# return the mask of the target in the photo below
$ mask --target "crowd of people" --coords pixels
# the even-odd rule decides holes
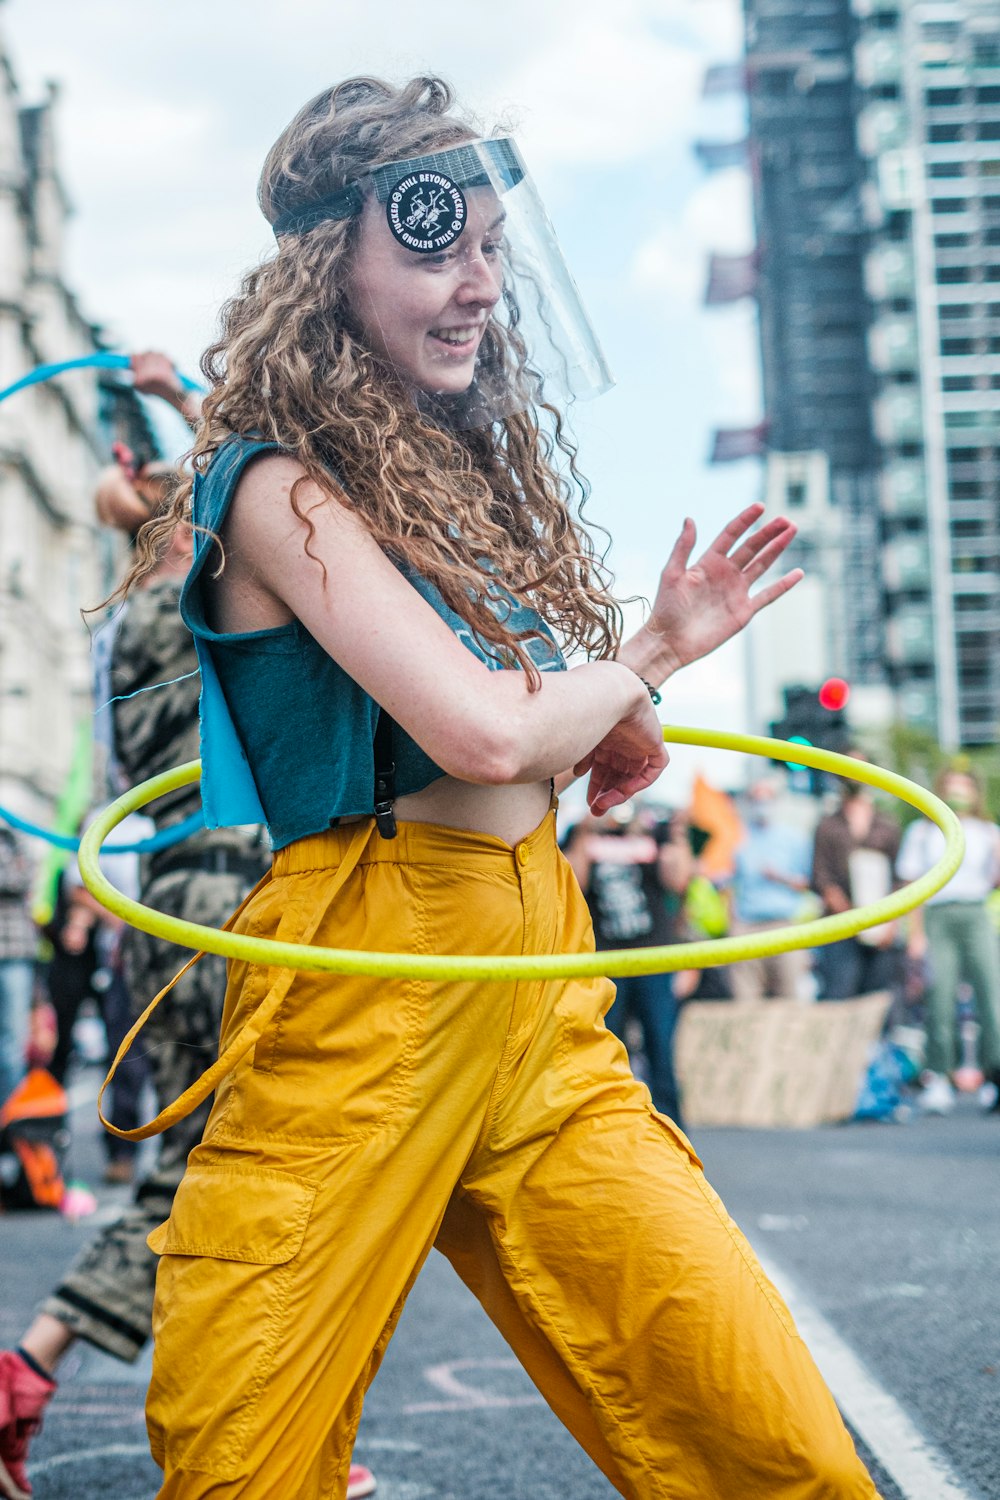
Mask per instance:
[[[590,905],[597,949],[643,946],[764,932],[868,904],[926,873],[944,852],[944,836],[934,823],[917,818],[904,828],[861,780],[830,778],[825,803],[790,790],[783,772],[755,775],[735,800],[743,826],[724,869],[707,875],[702,854],[712,833],[691,823],[688,810],[669,814],[655,805],[625,804],[601,819],[584,815],[567,830],[562,844]],[[982,788],[974,772],[960,763],[941,772],[935,788],[961,819],[967,850],[961,868],[945,887],[909,917],[825,946],[743,961],[720,968],[617,980],[617,1000],[605,1020],[613,1032],[632,1043],[655,1099],[682,1104],[673,1066],[672,1041],[681,1003],[695,999],[837,1001],[880,991],[893,996],[888,1025],[902,1021],[925,1029],[926,1045],[916,1101],[925,1113],[948,1113],[955,1105],[959,999],[969,998],[978,1028],[978,1100],[987,1113],[997,1110],[1000,1079],[1000,929],[988,900],[1000,885],[1000,829],[985,813]]]

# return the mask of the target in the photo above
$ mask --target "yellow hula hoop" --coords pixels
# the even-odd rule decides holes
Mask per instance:
[[[123,818],[164,794],[199,780],[200,761],[193,761],[147,780],[111,804],[96,818],[82,840],[78,859],[85,885],[103,906],[135,927],[178,945],[264,966],[400,979],[510,981],[596,976],[623,976],[714,966],[819,946],[856,935],[860,931],[898,918],[923,903],[951,879],[964,857],[964,838],[958,817],[940,799],[906,778],[862,761],[822,749],[756,736],[665,725],[665,742],[721,749],[802,764],[872,785],[914,806],[941,829],[947,841],[944,854],[926,875],[877,902],[837,915],[761,933],[691,943],[587,953],[507,956],[489,955],[428,955],[344,950],[282,942],[223,931],[165,915],[125,896],[110,883],[99,867],[99,848]]]

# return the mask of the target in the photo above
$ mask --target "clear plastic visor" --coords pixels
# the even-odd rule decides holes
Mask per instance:
[[[514,141],[508,137],[474,142],[377,167],[359,186],[364,189],[359,252],[352,274],[354,312],[382,357],[390,359],[406,383],[444,407],[453,422],[465,427],[486,425],[543,401],[559,406],[604,393],[614,384],[607,363],[540,197]]]

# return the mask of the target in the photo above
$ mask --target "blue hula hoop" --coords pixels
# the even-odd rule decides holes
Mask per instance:
[[[44,382],[66,371],[87,368],[115,370],[128,370],[130,366],[130,356],[123,354],[103,351],[60,362],[43,364],[0,391],[0,403],[19,391],[32,385]],[[203,389],[198,383],[178,372],[178,379],[188,391],[199,391]]]
[[[138,842],[102,845],[100,852],[110,854],[132,853],[143,854],[152,853],[180,842],[205,827],[203,810],[199,810],[181,822]],[[19,831],[44,841],[60,849],[73,853],[78,852],[81,840],[77,838],[47,830],[20,817],[0,805],[0,819]]]

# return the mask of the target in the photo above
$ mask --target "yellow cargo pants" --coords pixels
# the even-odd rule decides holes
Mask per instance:
[[[160,1259],[154,1320],[155,1356],[147,1410],[153,1454],[165,1471],[161,1500],[304,1500],[342,1496],[362,1403],[409,1290],[431,1246],[439,1248],[479,1299],[550,1405],[622,1495],[646,1500],[877,1500],[877,1495],[789,1313],[710,1186],[688,1141],[631,1076],[624,1048],[602,1025],[614,988],[605,980],[478,984],[371,980],[268,969],[232,962],[223,1025],[223,1050],[255,1013],[275,1013],[252,1048],[222,1077],[203,1143],[193,1151],[169,1220],[149,1238]],[[513,849],[497,838],[408,823],[388,842],[366,822],[301,840],[284,850],[235,923],[237,930],[292,941],[420,953],[549,953],[592,947],[590,919],[574,876],[558,851],[553,815]]]

